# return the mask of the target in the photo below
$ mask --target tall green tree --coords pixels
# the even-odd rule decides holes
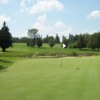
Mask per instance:
[[[84,40],[85,44],[85,47],[89,47],[88,46],[90,35],[88,33],[84,33],[82,36]]]
[[[33,47],[35,46],[37,37],[38,36],[37,32],[38,34],[38,29],[34,29],[36,28],[32,29],[29,29],[28,31],[28,35],[30,39],[27,41],[27,45]]]
[[[42,37],[38,36],[40,37],[37,37],[37,42],[36,43],[38,48],[40,48],[42,46],[43,42],[42,41]]]
[[[56,34],[55,41],[55,43],[60,43],[60,39],[58,35],[59,34]]]
[[[55,40],[53,36],[50,36],[49,39],[49,46],[52,48],[55,44]]]
[[[69,43],[74,43],[75,41],[74,36],[71,34],[69,34]]]
[[[86,46],[85,43],[84,39],[82,35],[80,35],[77,42],[77,46],[80,50]]]
[[[38,38],[37,37],[38,29],[34,28],[35,29],[29,29],[28,32],[28,36],[32,39]]]
[[[100,32],[95,33],[96,35],[96,46],[99,52],[100,44]]]
[[[62,43],[66,45],[66,49],[68,47],[69,41],[65,36],[62,36]]]
[[[88,46],[89,47],[94,51],[96,48],[96,35],[94,34],[93,33],[90,37],[89,41]]]
[[[49,36],[48,35],[44,38],[43,39],[44,44],[45,43],[49,43]]]
[[[97,48],[99,52],[100,44],[100,32],[95,32],[97,33],[92,34],[90,37],[88,46],[93,50],[95,50]]]
[[[7,47],[8,49],[11,45],[12,47],[12,36],[10,32],[9,33],[9,29],[6,25],[6,22],[4,20],[3,26],[0,31],[0,47],[1,47],[3,52],[5,52]]]
[[[35,41],[36,43],[35,39],[28,39],[27,42],[27,46],[29,46],[34,47],[35,45]]]

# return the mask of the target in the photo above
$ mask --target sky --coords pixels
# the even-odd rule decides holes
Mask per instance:
[[[89,33],[91,34],[95,32],[100,31],[100,0],[0,0],[0,28],[1,28],[4,21],[6,21],[7,26],[8,26],[13,37],[25,37],[29,35],[27,35],[28,29],[37,28],[40,35],[42,35],[42,37],[46,37],[46,35],[52,36],[56,36],[57,33],[60,37],[60,39],[63,35],[67,37],[68,37],[69,33],[74,34],[72,35],[83,33]]]

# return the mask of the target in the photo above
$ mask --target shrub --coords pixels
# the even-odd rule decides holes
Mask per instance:
[[[72,51],[71,56],[77,56],[79,55],[75,52],[73,52]]]

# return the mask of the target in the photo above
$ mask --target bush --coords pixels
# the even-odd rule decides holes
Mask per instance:
[[[43,43],[41,38],[39,37],[38,36],[37,41],[36,43],[38,48],[40,48],[41,47]]]
[[[29,39],[27,42],[27,46],[29,46],[34,47],[35,45],[35,39]]]
[[[55,45],[55,41],[53,37],[49,37],[49,45],[51,48]]]
[[[73,52],[72,51],[71,56],[77,56],[79,55],[75,52]]]

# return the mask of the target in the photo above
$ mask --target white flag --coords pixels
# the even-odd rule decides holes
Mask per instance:
[[[65,46],[67,45],[63,44],[63,48],[67,47]]]

